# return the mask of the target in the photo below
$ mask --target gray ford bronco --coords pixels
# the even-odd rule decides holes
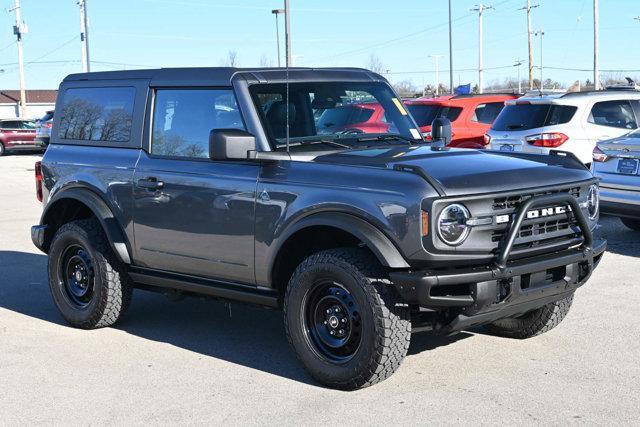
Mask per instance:
[[[575,290],[587,281],[605,249],[605,242],[594,240],[592,233],[598,219],[598,184],[590,172],[570,154],[555,152],[548,156],[444,148],[451,131],[443,118],[434,124],[434,143],[425,143],[416,124],[383,76],[361,69],[272,69],[184,68],[71,74],[61,83],[49,148],[36,169],[37,196],[45,203],[40,223],[31,229],[33,243],[48,256],[49,285],[55,303],[64,318],[75,327],[90,329],[112,325],[124,315],[135,288],[177,295],[201,295],[283,309],[286,334],[299,361],[320,384],[342,389],[356,389],[382,381],[396,370],[407,353],[412,332],[429,330],[442,335],[482,325],[496,335],[525,339],[552,329],[567,315]],[[370,118],[382,110],[377,122]]]

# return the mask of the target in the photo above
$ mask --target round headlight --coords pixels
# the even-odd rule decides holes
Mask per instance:
[[[466,207],[460,204],[451,204],[444,209],[440,214],[438,218],[437,228],[440,239],[445,243],[451,246],[456,246],[462,243],[468,236],[470,228],[466,223],[470,216],[469,212]]]
[[[589,219],[592,220],[596,220],[598,216],[599,210],[599,187],[595,184],[590,186],[588,194],[587,204]]]

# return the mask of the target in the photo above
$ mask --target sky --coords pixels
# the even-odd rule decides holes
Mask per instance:
[[[236,51],[239,66],[277,65],[275,19],[270,10],[283,7],[283,0],[87,0],[90,28],[92,71],[157,67],[202,66],[223,66],[230,51]],[[448,84],[448,17],[447,0],[396,0],[392,2],[377,0],[291,0],[292,50],[295,66],[345,66],[368,67],[372,53],[380,59],[391,81],[409,80],[418,85],[435,83],[435,64],[431,55],[440,55],[440,80]],[[22,0],[22,17],[30,30],[24,37],[25,77],[27,89],[54,89],[67,74],[81,71],[80,18],[76,0]],[[543,76],[567,84],[592,77],[593,55],[593,0],[533,0],[532,30],[543,30]],[[484,85],[517,75],[516,59],[527,60],[526,13],[521,9],[527,0],[492,0],[493,9],[484,12]],[[632,19],[640,14],[640,0],[600,0],[600,68],[607,74],[640,76],[640,57],[637,41],[640,37],[640,20]],[[478,59],[478,15],[470,10],[478,2],[474,0],[453,0],[453,38],[454,84],[476,83]],[[0,89],[18,89],[17,50],[12,28],[14,24],[13,0],[0,1],[0,51]],[[534,36],[534,65],[539,66],[540,40]],[[525,65],[521,69],[523,79],[527,71]],[[626,70],[614,73],[605,70]]]

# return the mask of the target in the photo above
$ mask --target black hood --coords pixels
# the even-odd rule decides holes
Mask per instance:
[[[572,157],[560,154],[544,155],[525,154],[466,149],[452,149],[444,151],[434,151],[428,146],[376,148],[358,150],[351,150],[317,157],[314,161],[318,162],[398,169],[412,169],[423,176],[447,196],[455,196],[524,189],[536,187],[559,185],[592,179],[592,174],[578,161]]]

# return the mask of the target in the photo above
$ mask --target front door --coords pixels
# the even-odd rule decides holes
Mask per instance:
[[[136,168],[134,179],[135,216],[134,220],[135,248],[134,262],[140,266],[167,271],[253,284],[255,192],[260,165],[247,162],[211,161],[208,157],[208,136],[211,129],[222,128],[245,128],[231,89],[158,89],[155,93],[150,153],[143,152]]]

